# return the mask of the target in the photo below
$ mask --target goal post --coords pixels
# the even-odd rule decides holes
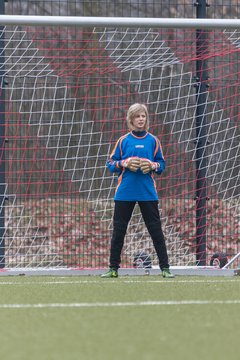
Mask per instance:
[[[109,248],[112,226],[113,198],[117,179],[106,169],[106,161],[117,139],[127,131],[126,112],[131,103],[144,102],[149,108],[151,132],[160,138],[167,165],[166,171],[156,179],[162,222],[172,268],[214,264],[217,253],[223,268],[229,260],[231,269],[238,267],[239,252],[240,186],[239,74],[240,40],[240,19],[174,19],[41,16],[16,16],[0,15],[1,33],[0,43],[2,57],[1,116],[5,123],[1,128],[1,162],[4,166],[1,188],[2,230],[2,265],[7,269],[100,269],[108,266]],[[137,205],[128,229],[123,251],[122,268],[127,269],[144,265],[145,258],[153,267],[157,266],[157,258]]]
[[[184,29],[188,28],[193,29],[201,28],[208,29],[235,29],[239,27],[240,23],[240,19],[221,19],[203,18],[205,19],[197,18],[171,18],[127,17],[115,17],[73,16],[58,16],[16,15],[0,15],[0,22],[2,25],[35,26],[66,26],[70,27],[77,26],[84,28],[89,27],[114,27],[141,28],[145,27],[152,28],[172,28],[176,29],[180,28]]]

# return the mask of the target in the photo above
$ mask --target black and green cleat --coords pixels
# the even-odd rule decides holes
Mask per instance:
[[[107,272],[101,275],[102,278],[117,278],[118,276],[118,271],[114,269],[110,268]]]
[[[165,278],[174,278],[175,277],[170,271],[168,268],[166,268],[162,270],[162,276]]]

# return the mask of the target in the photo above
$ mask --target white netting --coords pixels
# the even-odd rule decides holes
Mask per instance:
[[[171,263],[178,265],[194,264],[195,214],[195,182],[194,178],[197,136],[196,132],[197,92],[194,65],[195,60],[192,32],[186,42],[182,32],[170,33],[147,29],[96,29],[86,34],[71,33],[64,28],[58,32],[49,29],[44,40],[44,30],[35,34],[33,30],[16,27],[12,29],[4,28],[5,46],[4,75],[8,82],[6,89],[6,117],[11,141],[8,150],[8,175],[11,182],[4,187],[7,195],[5,236],[7,245],[6,258],[9,266],[28,266],[91,265],[91,259],[106,254],[112,225],[113,196],[116,180],[106,169],[105,163],[115,141],[126,130],[125,115],[130,101],[139,99],[147,104],[154,119],[153,128],[157,131],[165,129],[164,137],[169,137],[162,149],[167,152],[169,169],[163,185],[159,184],[162,197],[160,207]],[[207,118],[205,152],[206,166],[207,187],[211,189],[213,201],[223,200],[237,220],[240,213],[239,194],[239,131],[236,115],[231,119],[231,102],[228,106],[224,103],[231,101],[232,94],[223,94],[224,81],[237,83],[237,76],[219,69],[217,64],[215,81],[220,82],[219,92],[210,87],[207,94],[204,113]],[[137,251],[147,251],[155,259],[150,240],[137,208],[130,224],[124,253],[132,259]],[[238,32],[225,32],[218,37],[238,48]],[[219,55],[220,45],[211,51],[211,62]],[[106,244],[93,244],[89,244],[94,239],[104,238]],[[36,221],[36,213],[31,211],[37,207],[40,216]],[[237,60],[232,58],[231,67],[235,69]],[[81,258],[88,255],[92,258],[84,262]],[[64,261],[65,257],[74,258],[73,262]],[[77,217],[78,226],[69,218]],[[59,199],[63,199],[64,209],[58,210],[62,206]],[[228,245],[236,251],[236,243]],[[211,248],[215,249],[219,245],[211,243]],[[226,51],[222,48],[222,57]],[[50,223],[45,219],[51,217]],[[186,43],[190,50],[185,49]],[[44,204],[44,211],[40,204]]]

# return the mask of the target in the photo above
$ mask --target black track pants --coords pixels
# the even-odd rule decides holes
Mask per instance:
[[[115,201],[115,205],[113,221],[113,230],[111,242],[110,259],[110,267],[113,268],[118,269],[121,261],[121,254],[124,242],[124,238],[126,233],[128,224],[131,218],[136,202],[134,201]],[[138,201],[143,218],[149,233],[152,239],[154,247],[158,256],[160,269],[169,268],[167,251],[164,236],[162,230],[160,217],[158,207],[158,201]]]

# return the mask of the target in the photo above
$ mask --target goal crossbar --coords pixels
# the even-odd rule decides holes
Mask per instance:
[[[162,28],[223,28],[227,29],[240,27],[240,19],[215,19],[207,18],[203,19],[187,18],[146,18],[124,17],[95,17],[63,16],[34,16],[12,15],[0,15],[0,25],[4,26],[7,25],[23,25],[46,26],[46,25],[53,26],[76,26],[87,27],[91,26],[104,27],[114,26],[135,27],[142,27],[147,26],[153,28],[161,27]]]

